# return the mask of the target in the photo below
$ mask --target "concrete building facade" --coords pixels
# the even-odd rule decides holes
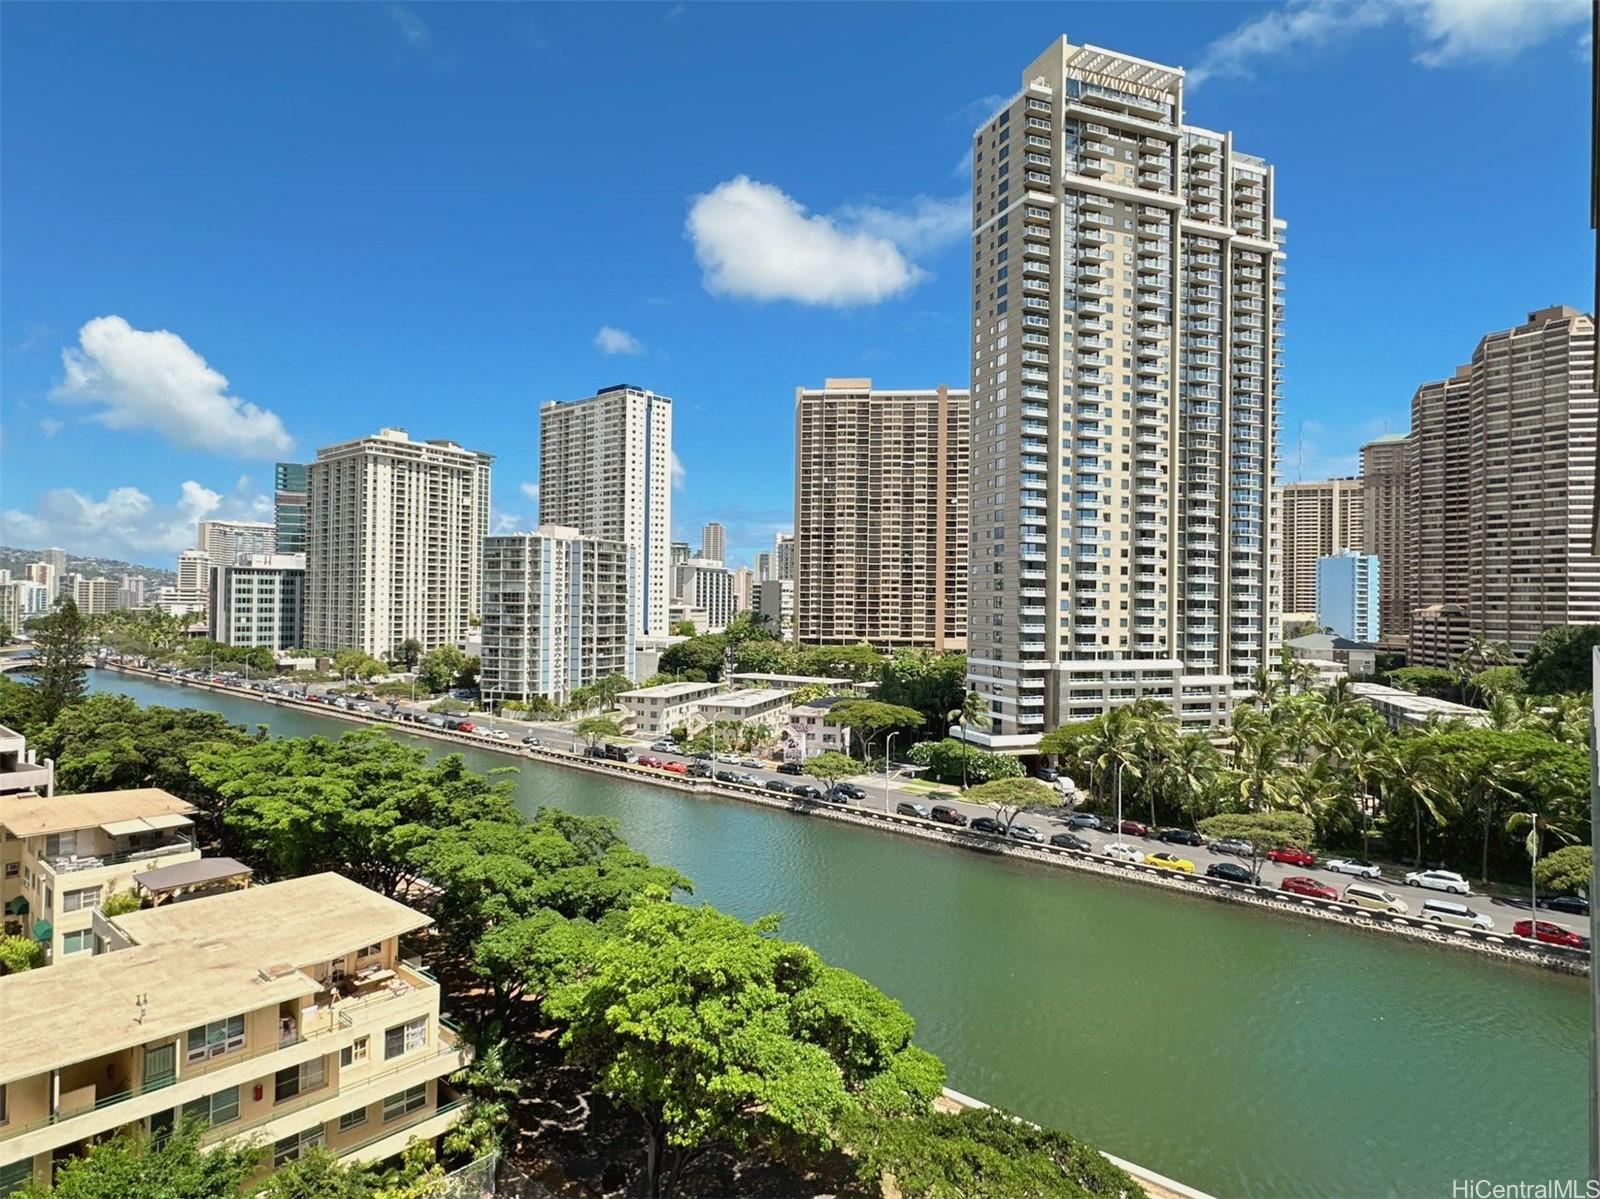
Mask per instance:
[[[464,642],[482,595],[482,551],[489,520],[491,456],[444,440],[414,442],[403,429],[386,428],[371,436],[322,448],[308,470],[307,638],[310,649],[356,648],[378,657],[388,655],[410,638],[419,641],[425,650]]]
[[[1378,634],[1380,640],[1403,642],[1409,629],[1410,611],[1407,601],[1410,517],[1408,494],[1408,467],[1412,441],[1406,434],[1387,434],[1361,446],[1361,473],[1363,534],[1360,549],[1377,557],[1379,564],[1379,601]]]
[[[942,386],[926,390],[874,389],[870,379],[827,379],[822,389],[796,389],[795,605],[795,639],[807,644],[847,644],[963,650],[967,644],[971,411],[969,392]]]
[[[1281,634],[1275,476],[1285,224],[1276,218],[1273,169],[1236,148],[1232,135],[1183,124],[1183,71],[1060,38],[1022,73],[1022,88],[977,130],[973,144],[972,513],[968,677],[991,711],[991,732],[975,738],[997,748],[1026,751],[1042,733],[1092,706],[1146,694],[1183,709],[1188,691],[1217,692],[1216,679],[1243,679],[1275,656]]]
[[[276,552],[276,528],[274,523],[226,520],[205,520],[198,523],[197,548],[206,552],[213,566],[233,565],[246,555],[269,555]]]
[[[755,610],[772,630],[787,638],[792,636],[795,604],[795,582],[789,579],[771,579],[756,585]]]
[[[712,521],[702,527],[699,557],[723,563],[727,562],[727,535],[725,527],[719,522]]]
[[[723,630],[730,621],[734,612],[732,575],[719,561],[701,558],[693,558],[673,568],[673,598],[689,608],[704,611],[708,630],[714,632]]]
[[[1281,534],[1280,539],[1282,618],[1285,624],[1316,621],[1318,610],[1318,566],[1320,559],[1346,549],[1361,550],[1365,535],[1362,483],[1355,478],[1336,478],[1322,481],[1285,484],[1280,491]]]
[[[207,610],[208,634],[212,640],[231,646],[263,647],[276,651],[304,647],[307,643],[306,560],[303,554],[243,554],[237,562],[211,569]]]
[[[617,385],[578,401],[546,403],[540,410],[540,484],[539,507],[541,523],[575,528],[585,535],[628,545],[635,551],[635,636],[642,638],[668,634],[668,608],[672,594],[669,573],[672,472],[672,399],[632,385]]]
[[[572,691],[615,673],[634,678],[634,551],[623,543],[588,537],[571,528],[543,525],[532,533],[490,536],[485,543],[480,688],[485,701],[524,700],[536,695],[564,705]]]

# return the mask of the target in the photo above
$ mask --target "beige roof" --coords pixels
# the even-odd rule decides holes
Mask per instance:
[[[195,810],[192,804],[158,788],[141,788],[127,790],[63,795],[47,798],[27,794],[0,797],[0,822],[14,837],[25,838],[89,828],[135,820],[191,813]],[[169,827],[164,822],[156,827]]]
[[[429,924],[431,918],[335,874],[321,874],[127,914],[111,921],[137,944],[101,955],[69,957],[57,964],[0,979],[0,1083],[184,1032],[210,1021],[319,991],[316,980],[298,970],[262,977],[274,965],[308,966]],[[141,1024],[137,999],[148,997]]]

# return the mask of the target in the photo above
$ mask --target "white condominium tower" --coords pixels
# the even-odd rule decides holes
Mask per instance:
[[[1183,71],[1059,38],[1022,73],[1022,89],[976,132],[973,147],[973,474],[968,673],[993,714],[990,743],[1026,750],[1042,731],[1148,695],[1170,701],[1187,724],[1213,723],[1226,714],[1228,685],[1272,658],[1280,638],[1273,493],[1283,223],[1274,219],[1274,173],[1263,160],[1235,151],[1232,136],[1183,124]]]
[[[270,555],[276,553],[276,527],[274,523],[230,520],[203,520],[198,523],[197,548],[206,552],[213,566],[227,566],[236,564],[245,555]]]
[[[463,643],[480,602],[483,541],[488,531],[491,455],[469,450],[449,440],[413,442],[404,429],[386,428],[371,436],[321,449],[308,468],[306,593],[308,645],[321,651],[352,647],[380,657],[398,650],[406,640],[415,639],[426,649]]]
[[[668,635],[670,514],[672,462],[672,400],[632,385],[617,385],[582,400],[546,403],[540,411],[541,463],[539,510],[541,523],[575,528],[585,535],[624,543],[635,550],[635,636],[660,637]]]
[[[726,529],[721,523],[713,521],[703,526],[701,535],[700,558],[726,563],[727,558],[727,540]]]

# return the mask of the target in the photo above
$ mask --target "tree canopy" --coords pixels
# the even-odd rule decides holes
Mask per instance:
[[[1593,881],[1593,848],[1588,845],[1569,845],[1555,850],[1541,859],[1533,871],[1539,887],[1561,893],[1591,893]]]
[[[825,788],[831,788],[835,783],[861,773],[861,764],[843,753],[828,751],[813,756],[806,760],[804,767],[806,773],[822,782]]]
[[[64,709],[81,701],[86,693],[87,668],[83,665],[91,643],[89,623],[81,614],[71,596],[61,600],[54,611],[33,621],[28,627],[34,643],[35,675],[34,687],[37,719],[42,722],[54,720]]]
[[[968,801],[988,805],[994,813],[995,818],[1008,832],[1017,818],[1024,812],[1048,810],[1061,808],[1061,798],[1055,790],[1037,779],[1019,777],[994,780],[972,788],[965,796]]]
[[[1529,691],[1538,694],[1550,694],[1584,692],[1592,689],[1592,652],[1600,643],[1600,625],[1557,625],[1545,630],[1534,643],[1521,667]]]

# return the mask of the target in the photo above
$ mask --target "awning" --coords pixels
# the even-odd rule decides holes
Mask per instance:
[[[30,909],[29,901],[25,895],[18,895],[6,902],[4,909],[5,915],[16,916],[27,914]]]
[[[34,939],[41,942],[48,942],[53,936],[53,925],[47,920],[38,920],[33,924],[32,933]]]
[[[192,821],[189,817],[175,814],[162,814],[101,824],[99,828],[108,835],[114,837],[124,837],[136,834],[191,826]]]
[[[177,814],[162,814],[143,818],[145,824],[150,828],[160,830],[183,828],[191,826],[193,822],[189,816]]]

